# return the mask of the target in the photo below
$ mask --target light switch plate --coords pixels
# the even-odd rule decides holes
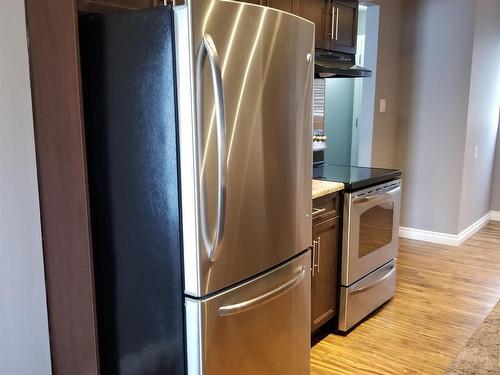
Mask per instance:
[[[386,99],[381,99],[380,102],[379,107],[379,111],[382,113],[386,112]]]
[[[478,159],[479,153],[479,148],[480,147],[476,146],[474,148],[474,159]]]

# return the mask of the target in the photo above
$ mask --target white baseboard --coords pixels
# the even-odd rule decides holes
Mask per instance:
[[[443,233],[404,227],[399,227],[399,237],[429,242],[451,246],[459,246],[485,226],[490,220],[493,220],[494,213],[487,213],[487,214],[457,235],[453,234]],[[500,217],[496,220],[500,220]]]
[[[490,214],[491,215],[490,219],[493,221],[500,221],[500,211],[491,211]]]
[[[485,226],[491,219],[491,214],[489,211],[487,214],[467,228],[459,234],[460,238],[460,242],[458,246],[459,246],[464,242],[471,237]]]
[[[399,236],[403,238],[435,243],[440,244],[451,246],[460,246],[459,236],[440,232],[436,232],[418,229],[405,227],[399,227]]]

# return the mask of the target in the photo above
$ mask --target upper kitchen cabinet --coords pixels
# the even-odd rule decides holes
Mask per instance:
[[[263,5],[266,6],[267,4],[267,0],[235,0],[238,1],[248,3],[259,5]]]
[[[291,13],[294,13],[297,7],[298,0],[267,0],[267,4],[264,4],[270,7]]]
[[[302,0],[297,2],[294,13],[295,13],[311,21],[315,24],[316,32],[316,47],[327,50],[352,54],[356,54],[358,1],[354,0],[337,1],[325,0]]]
[[[330,46],[330,50],[352,54],[356,54],[357,30],[358,1],[332,1],[331,15],[333,16],[330,36],[331,40]]]
[[[248,3],[266,6],[284,11],[291,13],[294,13],[298,3],[301,0],[238,0],[243,2]]]
[[[316,47],[329,50],[331,49],[331,30],[334,30],[326,25],[332,25],[331,3],[327,0],[301,0],[297,5],[295,14],[307,19],[315,24],[315,29]]]
[[[172,3],[172,1],[154,0],[78,0],[78,11],[86,13],[109,13],[124,10],[134,10],[150,8],[164,5]]]

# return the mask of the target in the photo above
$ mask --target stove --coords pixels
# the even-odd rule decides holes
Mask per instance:
[[[323,155],[315,151],[316,160],[313,164],[313,178],[344,183],[343,208],[342,249],[340,267],[340,302],[338,308],[337,332],[347,334],[372,312],[393,297],[396,289],[396,281],[399,228],[401,184],[401,170],[334,165],[323,162]]]
[[[335,165],[326,163],[313,165],[313,177],[314,179],[338,182],[344,183],[346,192],[348,192],[365,188],[385,182],[401,178],[402,172],[400,170],[365,167]]]

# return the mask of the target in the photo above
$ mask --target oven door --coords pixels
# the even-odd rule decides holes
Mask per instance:
[[[345,216],[343,232],[343,247],[341,281],[344,286],[350,285],[386,263],[397,257],[400,208],[401,180],[397,180],[370,188],[345,194],[344,209]]]

